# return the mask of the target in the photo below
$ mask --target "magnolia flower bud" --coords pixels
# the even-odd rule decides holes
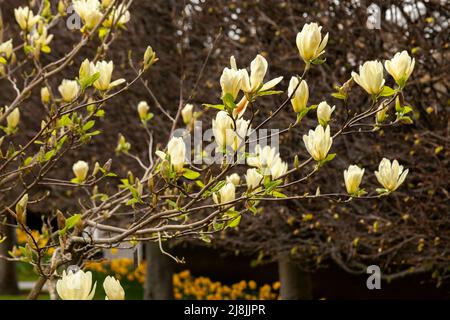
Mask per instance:
[[[25,194],[18,202],[16,205],[15,209],[17,220],[20,224],[25,225],[26,223],[26,215],[28,200],[28,194]]]
[[[139,118],[143,121],[147,118],[148,112],[150,108],[147,102],[146,101],[142,101],[138,103],[137,109],[139,116]]]
[[[376,114],[376,123],[381,124],[379,123],[383,123],[386,120],[388,108],[389,107],[384,104],[385,103],[381,103]]]
[[[387,71],[394,79],[397,84],[401,87],[403,87],[413,71],[415,64],[415,59],[410,57],[407,51],[403,51],[395,54],[393,58],[390,60],[385,61],[385,67]]]
[[[82,182],[86,179],[89,168],[88,164],[84,161],[82,161],[80,160],[75,163],[72,168],[74,174],[78,182]]]
[[[92,300],[94,296],[96,288],[96,281],[92,288],[92,273],[88,271],[89,272],[83,272],[82,270],[74,271],[68,271],[67,274],[65,270],[63,272],[62,279],[58,280],[56,286],[57,292],[62,300]]]
[[[299,86],[297,87],[299,81],[297,77],[292,77],[289,84],[288,91],[288,95],[290,98],[296,88],[296,90],[294,94],[291,99],[291,103],[295,112],[298,113],[306,109],[309,96],[309,89],[307,84],[305,80],[302,80]]]
[[[144,68],[146,69],[156,62],[159,59],[156,57],[156,53],[153,50],[151,46],[148,46],[144,54]]]
[[[240,181],[240,177],[237,173],[233,173],[232,175],[226,177],[226,181],[229,182],[233,183],[235,186],[239,185]]]
[[[0,44],[0,54],[4,54],[7,60],[8,59],[10,58],[13,52],[13,46],[12,39],[9,40]]]
[[[213,195],[213,199],[216,204],[222,204],[230,202],[235,200],[235,186],[232,182],[227,182],[219,191],[218,193],[214,193]]]
[[[357,194],[358,193],[362,178],[364,174],[365,169],[362,169],[356,165],[350,165],[347,170],[344,170],[344,179],[347,192],[351,195]]]
[[[50,99],[50,92],[48,88],[49,87],[42,87],[40,92],[41,98],[42,103],[45,104],[49,103]]]
[[[6,117],[7,123],[8,128],[13,129],[15,129],[18,125],[20,121],[20,113],[19,108],[16,108]]]
[[[383,77],[383,66],[381,62],[374,60],[376,61],[366,61],[363,65],[359,67],[359,74],[352,72],[352,77],[358,85],[360,85],[365,91],[371,95],[378,95],[383,89],[385,81]]]
[[[79,86],[76,80],[70,80],[64,79],[61,84],[58,88],[58,90],[60,93],[64,102],[70,102],[74,100],[77,96],[79,92]]]
[[[282,161],[281,158],[277,157],[275,161],[270,168],[270,172],[273,180],[275,180],[281,177],[286,173],[288,168],[288,164]]]
[[[297,46],[299,53],[302,58],[307,64],[313,61],[323,54],[328,41],[329,34],[327,33],[323,39],[321,33],[322,27],[315,23],[310,23],[304,25],[301,31],[297,34],[296,41]]]
[[[113,61],[105,62],[107,61],[98,61],[95,66],[95,67],[96,72],[99,72],[100,76],[94,83],[94,87],[99,90],[101,91],[105,91],[110,89],[126,81],[124,80],[126,79],[119,79],[112,82],[111,81],[112,74],[114,67]]]
[[[222,97],[223,97],[227,94],[231,95],[233,98],[233,100],[235,100],[241,88],[241,80],[242,76],[240,71],[232,69],[226,67],[223,71],[220,79],[220,83],[222,90]]]
[[[326,126],[330,120],[331,115],[334,110],[335,110],[335,106],[332,107],[332,108],[328,105],[326,101],[320,102],[317,108],[317,118],[319,122],[322,126]]]
[[[29,7],[20,7],[15,9],[14,8],[14,12],[15,18],[21,29],[25,31],[31,31],[31,30],[36,23],[40,20],[40,16],[39,15],[35,16],[32,11]]]
[[[125,293],[123,288],[120,283],[120,281],[111,276],[107,276],[104,281],[103,286],[104,289],[107,296],[104,298],[107,300],[125,300]]]
[[[245,175],[247,187],[249,191],[256,189],[260,184],[263,178],[263,174],[262,176],[255,168],[252,168],[247,170],[247,174]]]
[[[191,104],[186,104],[184,108],[182,109],[181,113],[183,120],[183,121],[186,125],[190,125],[193,119],[193,112],[194,106]]]
[[[183,138],[179,137],[174,137],[169,141],[168,146],[168,150],[167,152],[170,157],[170,162],[176,172],[181,172],[184,170],[183,167],[185,162],[186,152],[186,146],[183,140]]]
[[[58,2],[57,9],[58,13],[62,16],[66,16],[67,12],[67,6],[65,2],[65,0],[61,0]]]
[[[385,158],[383,158],[379,165],[378,171],[375,171],[375,175],[379,183],[386,189],[390,192],[395,191],[404,181],[409,171],[408,169],[404,170],[403,166],[399,165],[398,161],[394,160],[391,165],[391,161]]]
[[[84,23],[87,29],[93,29],[101,20],[103,16],[100,10],[100,4],[98,0],[73,0],[73,7],[75,11],[80,17]]]
[[[320,124],[315,130],[309,130],[308,135],[303,135],[303,140],[307,150],[311,156],[315,161],[320,161],[325,160],[331,147],[333,139],[330,135],[330,128],[328,125],[325,130]]]

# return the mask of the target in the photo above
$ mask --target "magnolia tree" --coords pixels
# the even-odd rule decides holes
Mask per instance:
[[[234,57],[230,57],[230,66],[224,68],[220,80],[222,92],[217,94],[218,99],[203,105],[205,112],[194,111],[197,107],[180,100],[176,114],[171,114],[160,105],[154,110],[167,120],[170,131],[164,146],[155,146],[152,125],[153,114],[147,102],[143,101],[137,105],[137,111],[148,146],[148,157],[143,158],[133,154],[131,145],[121,134],[115,152],[135,160],[141,170],[121,176],[112,170],[112,163],[89,163],[83,159],[73,159],[73,179],[54,178],[55,167],[71,150],[81,148],[93,139],[99,139],[101,132],[95,128],[99,119],[106,117],[104,107],[143,77],[159,59],[150,46],[140,63],[136,63],[130,54],[129,63],[137,75],[132,80],[113,76],[114,62],[107,59],[110,45],[129,21],[131,0],[125,1],[74,0],[71,4],[59,1],[58,13],[53,13],[49,1],[42,1],[37,11],[30,7],[17,8],[14,12],[21,36],[12,35],[0,45],[0,69],[3,79],[14,89],[15,97],[1,109],[0,120],[2,124],[0,178],[2,224],[9,228],[19,228],[27,234],[28,242],[2,258],[14,261],[23,261],[33,265],[40,278],[29,298],[36,298],[44,284],[48,283],[52,298],[71,299],[92,299],[97,285],[92,285],[92,275],[81,270],[85,262],[101,249],[128,243],[135,245],[141,241],[156,241],[163,253],[179,261],[163,249],[165,240],[191,236],[208,242],[215,232],[238,226],[245,214],[258,214],[258,208],[268,201],[298,200],[316,198],[356,199],[361,200],[387,196],[401,186],[408,173],[395,159],[380,159],[379,167],[374,173],[381,186],[375,190],[366,190],[362,187],[364,174],[370,169],[350,164],[343,174],[346,189],[322,195],[319,188],[303,194],[295,194],[291,188],[307,181],[311,176],[330,167],[336,154],[332,152],[333,142],[344,134],[370,132],[383,127],[412,122],[408,115],[411,110],[402,93],[414,67],[414,61],[405,50],[386,62],[368,61],[331,95],[340,100],[347,116],[340,124],[333,117],[334,108],[325,101],[316,104],[309,103],[308,70],[324,63],[328,36],[317,23],[307,23],[297,35],[296,43],[303,72],[290,78],[285,100],[271,110],[263,121],[255,122],[259,101],[266,96],[284,94],[281,88],[282,76],[266,81],[268,63],[262,54],[256,55],[249,68],[239,67]],[[41,233],[37,239],[27,224],[27,206],[49,201],[50,194],[39,192],[45,186],[49,190],[80,190],[76,213],[57,210],[44,219]],[[79,42],[64,56],[46,65],[41,64],[41,56],[49,53],[57,41],[50,33],[57,20],[67,16],[68,8],[73,8],[81,22]],[[39,92],[41,96],[41,126],[30,135],[23,136],[20,116],[28,99]],[[296,153],[309,153],[307,161],[283,158],[278,151],[278,135],[291,134],[297,127],[305,133]],[[90,42],[99,43],[95,56],[83,57],[78,74],[64,80],[60,74],[79,56],[81,48]],[[367,105],[362,112],[355,112],[348,103],[351,87],[356,85],[368,93]],[[124,299],[125,293],[117,280],[108,277],[103,284],[108,299]],[[271,121],[283,112],[296,114],[295,120],[287,127],[268,131]],[[317,117],[317,127],[311,128],[302,127],[302,118],[312,115]],[[211,125],[202,125],[201,119],[206,112],[215,112]],[[386,86],[384,68],[397,84],[394,88]],[[104,180],[116,184],[113,189],[105,187]],[[388,113],[395,113],[395,120],[388,121]],[[293,174],[300,172],[304,177],[292,179]],[[47,241],[42,245],[39,237],[45,237]]]

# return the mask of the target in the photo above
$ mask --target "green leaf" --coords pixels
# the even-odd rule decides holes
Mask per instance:
[[[312,64],[317,65],[318,65],[322,64],[326,62],[326,59],[319,59],[319,58],[314,60],[313,59]]]
[[[215,104],[217,105],[211,104],[203,104],[204,107],[208,108],[212,108],[220,110],[224,110],[224,108],[225,108],[223,104]]]
[[[66,219],[66,224],[65,224],[67,229],[69,230],[75,226],[79,223],[81,219],[81,215],[80,214],[76,214]]]
[[[382,90],[379,94],[378,96],[384,97],[388,97],[394,95],[396,92],[397,91],[393,89],[388,86],[384,86]]]
[[[82,79],[79,80],[80,84],[80,85],[82,89],[83,90],[91,86],[92,86],[93,83],[99,79],[101,73],[97,72],[95,73],[89,77]]]
[[[81,214],[76,214],[70,217],[65,220],[65,225],[64,229],[60,230],[58,234],[63,235],[69,230],[76,226],[81,220]]]
[[[7,64],[7,60],[3,57],[0,56],[0,63],[3,64]]]
[[[271,195],[275,197],[276,198],[286,198],[288,197],[284,194],[278,191],[273,191]]]
[[[235,105],[233,96],[230,94],[228,93],[224,95],[222,99],[225,105],[226,106],[231,109],[237,108],[236,107],[236,105]]]
[[[87,131],[92,128],[95,124],[95,120],[91,120],[89,121],[83,125],[82,129],[83,131]]]
[[[347,96],[343,94],[336,92],[337,93],[332,93],[331,96],[338,99],[345,100],[347,99]]]
[[[189,169],[185,168],[183,173],[183,177],[187,178],[185,179],[193,180],[197,179],[200,175],[201,174],[197,172]]]
[[[237,227],[240,224],[241,218],[243,216],[239,215],[238,217],[228,222],[227,226],[231,228]]]
[[[260,96],[275,95],[283,93],[285,91],[277,90],[269,90],[267,91],[258,92],[258,96]]]
[[[45,45],[41,47],[41,51],[44,53],[51,53],[51,48],[49,46]]]

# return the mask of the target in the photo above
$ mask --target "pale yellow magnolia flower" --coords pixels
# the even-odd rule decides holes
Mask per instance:
[[[403,51],[395,54],[393,58],[390,60],[385,61],[385,67],[387,71],[394,79],[397,84],[401,87],[403,86],[413,72],[415,64],[415,59],[410,57],[407,51]]]
[[[344,178],[346,189],[349,194],[356,194],[359,190],[359,186],[360,186],[365,169],[362,169],[356,165],[350,165],[347,170],[344,170]]]
[[[394,160],[391,164],[391,161],[385,158],[383,158],[379,165],[378,171],[375,171],[375,175],[379,183],[386,189],[391,192],[396,190],[404,181],[409,171],[408,169],[404,170],[403,166],[399,165],[398,161]]]
[[[20,113],[19,108],[15,108],[6,118],[8,128],[15,129],[18,125],[20,121]]]
[[[79,70],[79,79],[83,81],[83,80],[87,79],[92,76],[97,72],[95,64],[91,62],[87,59],[85,59],[82,63]]]
[[[73,7],[75,11],[80,17],[84,23],[86,28],[91,29],[95,27],[101,20],[103,16],[100,10],[100,2],[97,0],[73,0]]]
[[[309,97],[309,89],[307,84],[305,80],[301,81],[300,85],[298,85],[299,81],[297,77],[292,77],[289,84],[288,91],[288,95],[290,98],[296,88],[296,90],[294,94],[291,99],[291,103],[295,112],[298,113],[305,109],[306,109]]]
[[[92,300],[94,296],[96,288],[96,282],[92,288],[92,273],[88,271],[89,272],[84,272],[80,270],[76,272],[70,271],[63,271],[62,279],[57,281],[56,289],[58,294],[62,300]]]
[[[169,141],[168,148],[168,153],[170,157],[171,164],[173,165],[175,171],[179,172],[183,171],[184,161],[185,163],[186,148],[185,144],[182,138],[180,137],[176,138],[174,137]]]
[[[263,175],[258,172],[256,168],[250,168],[249,170],[248,168],[246,175],[245,174],[246,182],[248,190],[253,190],[259,187],[260,184],[263,178]]]
[[[270,168],[278,157],[279,157],[279,153],[277,152],[275,146],[273,149],[269,146],[264,146],[262,149],[260,145],[256,145],[254,153],[248,156],[247,160],[247,164],[250,166],[256,167],[260,169],[265,167],[269,167]]]
[[[76,178],[79,182],[83,182],[86,178],[88,173],[89,167],[89,166],[85,161],[79,160],[73,165],[72,169],[74,174]]]
[[[231,117],[224,111],[219,111],[216,116],[216,118],[212,120],[212,127],[213,133],[218,150],[224,150],[228,144],[230,146],[234,143],[235,133],[233,127],[233,121]]]
[[[241,71],[236,70],[226,67],[223,71],[220,79],[220,83],[222,90],[222,96],[223,98],[226,94],[230,94],[233,98],[234,100],[236,99],[238,94],[241,89],[241,84],[242,78]]]
[[[106,8],[109,7],[113,0],[102,0],[101,3],[102,7]]]
[[[40,16],[38,15],[35,16],[32,11],[29,7],[20,7],[15,9],[14,10],[14,14],[17,22],[22,30],[27,31],[31,31],[31,30],[36,23],[40,20]]]
[[[60,93],[64,102],[70,102],[74,100],[77,96],[79,92],[79,86],[76,80],[70,80],[64,79],[61,84],[58,88],[58,90]]]
[[[288,164],[282,161],[281,158],[278,157],[275,161],[270,168],[270,172],[273,180],[275,180],[279,178],[285,174],[287,172],[288,168]]]
[[[240,181],[240,176],[236,173],[235,173],[231,174],[232,175],[226,177],[226,181],[229,182],[233,183],[235,186],[239,185]]]
[[[303,140],[307,150],[311,156],[315,161],[320,161],[325,160],[327,156],[332,144],[333,139],[330,135],[330,128],[328,125],[325,130],[322,125],[318,125],[315,130],[309,130],[308,135],[303,135]]]
[[[156,151],[156,153],[161,159],[165,160],[168,154],[170,158],[170,162],[173,168],[177,172],[184,172],[184,166],[186,154],[186,146],[183,140],[183,138],[179,137],[172,137],[168,144],[167,154],[161,151]]]
[[[378,95],[383,89],[385,81],[383,75],[383,66],[381,62],[377,61],[366,61],[363,65],[359,67],[359,74],[355,72],[352,72],[352,77],[358,85],[360,85],[365,91],[371,95]]]
[[[108,300],[125,300],[125,293],[123,288],[120,283],[120,281],[111,276],[107,276],[104,281],[103,285],[106,295],[105,299]]]
[[[335,106],[331,107],[330,107],[326,101],[323,101],[318,105],[317,110],[317,118],[320,124],[324,126],[328,125],[327,124],[330,120],[332,112],[335,110]]]
[[[48,30],[45,26],[40,30],[36,30],[31,33],[28,38],[29,38],[31,44],[39,50],[43,47],[45,47],[49,45],[53,38],[52,34],[48,35]]]
[[[216,204],[222,204],[230,202],[235,200],[235,186],[232,182],[227,182],[218,192],[213,194],[213,199]]]
[[[46,87],[42,87],[40,92],[41,98],[41,100],[43,104],[47,104],[50,100],[50,92],[48,88]]]
[[[110,14],[107,19],[103,22],[103,26],[107,27],[111,27],[114,22],[114,24],[123,25],[130,21],[130,13],[127,9],[126,11],[126,7],[124,4],[120,4],[117,8],[113,8],[112,12]]]
[[[238,150],[239,147],[241,149],[244,148],[244,144],[245,138],[246,138],[248,133],[251,129],[250,124],[250,120],[244,120],[243,118],[239,118],[236,122],[236,129],[233,135],[233,142],[232,147],[234,151]]]
[[[186,125],[188,125],[192,122],[193,118],[193,114],[194,106],[191,104],[186,104],[184,108],[182,109],[181,113],[183,121]]]
[[[301,31],[297,34],[296,41],[297,46],[300,55],[305,62],[309,63],[313,61],[323,54],[328,41],[329,34],[327,33],[323,39],[321,33],[322,27],[315,23],[310,23],[304,25]]]
[[[0,54],[4,54],[7,60],[8,59],[11,57],[11,56],[13,52],[13,46],[12,39],[9,40],[0,44]]]
[[[100,76],[94,83],[94,87],[99,90],[101,91],[105,91],[110,89],[125,82],[125,79],[119,79],[112,82],[111,83],[112,74],[114,67],[113,61],[98,61],[95,66],[95,72],[99,72]]]
[[[283,77],[278,77],[271,80],[264,84],[264,78],[267,72],[268,66],[268,62],[263,56],[258,54],[255,58],[251,63],[250,68],[250,76],[246,69],[241,69],[242,82],[241,83],[241,89],[246,93],[254,93],[260,91],[266,91],[271,89],[275,86],[282,81]]]
[[[147,102],[146,101],[142,101],[138,103],[137,108],[138,113],[141,120],[147,119],[146,118],[148,114],[148,110],[149,112],[150,108]]]

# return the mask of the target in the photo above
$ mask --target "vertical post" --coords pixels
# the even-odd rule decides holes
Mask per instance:
[[[173,293],[173,277],[175,262],[169,257],[161,252],[157,242],[147,242],[145,245],[146,269],[145,289],[144,294],[144,300],[171,300],[174,298]]]
[[[311,275],[307,272],[300,270],[296,264],[290,258],[289,253],[281,256],[278,260],[279,277],[281,285],[280,291],[282,300],[308,300],[312,299],[312,286]]]
[[[18,282],[17,284],[16,266],[15,262],[11,262],[4,259],[0,258],[0,294],[7,295],[14,295],[19,293]],[[6,235],[6,239],[0,245],[0,256],[9,257],[8,251],[10,251],[14,245],[15,235],[15,229],[4,225],[0,224],[0,234]]]

